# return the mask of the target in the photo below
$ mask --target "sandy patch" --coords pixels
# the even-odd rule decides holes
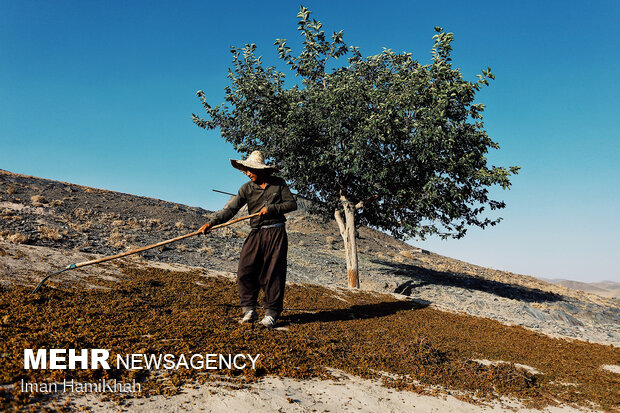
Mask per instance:
[[[602,369],[613,372],[613,373],[620,374],[620,366],[616,365],[605,365],[601,366]]]
[[[27,245],[21,245],[0,241],[0,247],[4,252],[0,261],[0,284],[10,284],[31,285],[37,283],[46,274],[61,270],[71,264],[92,260],[99,256],[75,251],[61,250],[46,247]],[[59,275],[59,279],[65,282],[73,281],[93,275],[109,281],[116,281],[121,275],[121,271],[115,263],[105,263],[95,266],[72,270]],[[50,279],[50,284],[59,280]]]
[[[267,377],[260,382],[241,389],[231,389],[229,385],[209,384],[185,387],[180,394],[173,396],[154,396],[147,399],[133,399],[121,407],[110,401],[100,401],[98,397],[91,395],[72,397],[72,401],[77,405],[89,406],[95,412],[116,412],[121,411],[144,412],[168,412],[172,411],[205,412],[304,412],[316,411],[321,412],[396,412],[504,412],[508,409],[521,412],[540,412],[540,410],[524,409],[518,402],[506,400],[491,406],[478,406],[457,399],[450,395],[443,397],[426,396],[406,391],[400,391],[383,387],[380,382],[363,379],[345,374],[339,371],[331,371],[337,380],[296,380],[288,378]],[[580,412],[584,411],[568,407],[550,407],[543,412]]]
[[[5,241],[0,241],[0,285],[35,285],[46,275],[63,269],[72,264],[102,258],[102,255],[85,253],[77,251],[57,249],[31,245],[15,244]],[[116,282],[123,277],[119,264],[181,272],[199,271],[203,276],[221,276],[233,279],[234,274],[228,272],[215,270],[207,270],[203,268],[174,263],[168,263],[142,260],[135,255],[111,261],[70,270],[49,279],[45,285],[53,285],[59,282],[68,283],[80,281],[86,282],[86,286],[93,288],[102,288],[87,281],[94,279]]]
[[[172,271],[187,272],[198,270],[204,270],[200,267],[191,266],[175,263],[170,263],[151,261],[133,261],[138,262],[143,265],[153,268]]]
[[[471,360],[474,361],[486,366],[492,365],[505,364],[511,364],[510,362],[504,361],[499,360],[499,361],[490,360],[482,359],[475,359]],[[514,366],[523,369],[532,374],[543,374],[543,373],[533,367],[522,364],[516,363],[514,363]]]

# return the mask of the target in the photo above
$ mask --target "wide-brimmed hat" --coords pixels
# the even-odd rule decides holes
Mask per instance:
[[[259,151],[253,151],[247,158],[246,160],[238,160],[230,159],[232,166],[237,169],[244,171],[248,169],[260,170],[277,172],[280,170],[274,166],[266,165],[262,153]]]

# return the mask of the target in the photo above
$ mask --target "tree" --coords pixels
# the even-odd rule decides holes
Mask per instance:
[[[488,167],[485,155],[489,148],[500,148],[484,131],[482,116],[484,105],[474,102],[475,93],[495,78],[489,69],[483,70],[476,83],[464,80],[459,70],[452,67],[451,57],[453,35],[436,26],[431,63],[423,66],[408,53],[396,53],[386,48],[379,54],[363,58],[358,47],[346,47],[342,30],[327,38],[320,22],[310,18],[311,12],[302,6],[298,16],[298,29],[303,37],[303,51],[296,57],[284,38],[275,40],[280,59],[302,80],[292,87],[285,87],[285,74],[272,67],[264,67],[253,43],[240,49],[232,47],[233,66],[228,75],[232,84],[224,89],[226,103],[211,108],[203,91],[196,92],[208,115],[206,119],[193,115],[194,124],[207,129],[220,128],[222,136],[243,154],[259,149],[268,157],[277,159],[284,176],[299,194],[314,201],[315,212],[336,219],[344,242],[349,287],[359,287],[356,226],[367,225],[389,232],[398,238],[413,237],[423,238],[431,234],[456,238],[464,237],[468,226],[486,227],[496,225],[501,219],[483,216],[486,206],[491,210],[505,208],[505,202],[489,199],[488,188],[493,185],[510,188],[510,175],[518,173],[518,167]],[[347,65],[328,70],[327,62],[350,53]]]

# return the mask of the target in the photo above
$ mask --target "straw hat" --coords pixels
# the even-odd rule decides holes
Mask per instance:
[[[262,153],[259,151],[253,151],[247,158],[246,160],[238,160],[230,159],[231,163],[234,168],[244,171],[247,169],[262,170],[276,172],[280,171],[277,167],[273,166],[266,165]]]

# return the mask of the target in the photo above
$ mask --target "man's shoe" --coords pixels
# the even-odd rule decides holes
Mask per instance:
[[[252,310],[250,310],[245,312],[243,316],[238,322],[241,324],[251,323],[255,322],[258,318],[256,311]]]
[[[273,316],[267,315],[262,319],[260,323],[265,327],[268,328],[274,328],[276,324],[276,320]]]

